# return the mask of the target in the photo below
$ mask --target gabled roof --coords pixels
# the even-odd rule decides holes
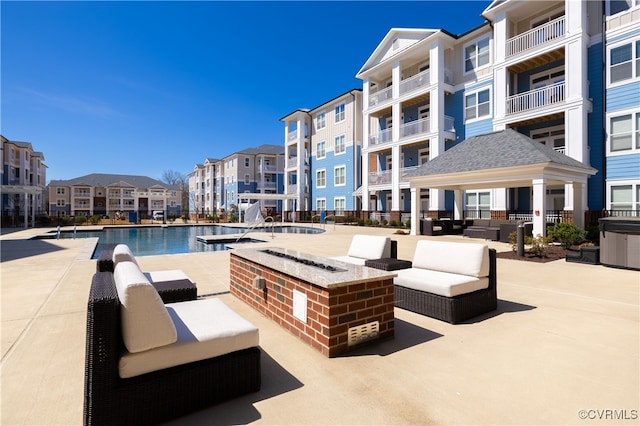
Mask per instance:
[[[437,33],[443,31],[438,29],[401,28],[400,28],[392,28],[381,41],[358,72],[355,78],[361,78],[360,75],[384,61],[404,51],[419,42]],[[397,45],[394,46],[394,42],[397,38]]]
[[[254,155],[266,154],[267,155],[284,155],[284,147],[281,145],[264,144],[257,147],[244,149],[231,155],[239,154]]]
[[[596,170],[584,164],[522,134],[512,129],[506,129],[469,138],[415,169],[407,173],[404,177],[413,177],[477,171],[491,169],[549,163],[554,163],[569,168],[577,169],[589,174],[596,174]]]
[[[166,184],[158,180],[143,176],[131,175],[109,174],[103,174],[95,173],[68,180],[52,180],[48,185],[55,186],[79,186],[106,187],[118,184],[121,186],[130,186],[136,188],[150,188],[155,187],[180,190],[180,187]]]

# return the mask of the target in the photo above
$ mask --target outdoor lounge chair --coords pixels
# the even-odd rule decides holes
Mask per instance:
[[[332,257],[330,258],[337,260],[358,265],[365,265],[366,260],[386,258],[393,258],[397,257],[397,242],[388,237],[357,234],[353,236],[347,255]]]
[[[93,275],[88,301],[83,421],[85,425],[139,425],[160,423],[244,394],[259,391],[261,382],[260,353],[257,328],[234,312],[218,299],[205,299],[165,304],[160,299],[160,295],[132,262],[122,262],[114,272],[99,272]]]

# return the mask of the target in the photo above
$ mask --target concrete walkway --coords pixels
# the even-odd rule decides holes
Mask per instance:
[[[139,257],[143,270],[182,269],[197,282],[199,294],[214,294],[259,327],[262,352],[262,390],[171,422],[176,425],[279,424],[380,424],[640,424],[640,365],[639,272],[559,261],[544,264],[498,259],[498,311],[456,326],[396,308],[395,338],[329,360],[226,292],[229,286],[229,252],[204,253]],[[28,240],[42,229],[32,229],[1,235],[1,425],[71,425],[82,424],[86,306],[89,286],[96,262],[90,259],[96,239]],[[446,239],[459,242],[474,241],[460,237],[418,237],[393,234],[392,230],[345,226],[328,226],[325,234],[251,234],[268,242],[261,245],[292,248],[317,255],[331,256],[345,254],[355,232],[391,236],[398,241],[398,257],[411,260],[416,242],[422,238]],[[500,251],[511,250],[506,243],[486,242]]]

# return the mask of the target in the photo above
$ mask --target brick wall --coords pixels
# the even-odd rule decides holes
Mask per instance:
[[[348,346],[348,332],[350,328],[378,321],[379,325],[378,339],[394,337],[394,297],[392,278],[325,289],[286,274],[230,254],[230,287],[231,293],[265,315],[326,356],[333,357],[370,341]],[[293,289],[307,295],[307,320],[305,324],[293,315]],[[264,290],[256,287],[254,283],[256,277],[264,278],[265,286]]]

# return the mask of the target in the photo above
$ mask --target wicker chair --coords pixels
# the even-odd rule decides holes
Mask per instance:
[[[83,421],[85,425],[126,425],[155,424],[188,414],[219,402],[259,390],[261,382],[260,351],[257,346],[208,359],[181,365],[125,379],[120,378],[118,365],[121,355],[125,349],[122,336],[120,306],[113,273],[100,271],[93,276],[88,303]]]
[[[395,306],[453,324],[456,324],[477,316],[497,309],[496,249],[489,249],[489,283],[488,288],[452,297],[447,297],[398,285],[394,285]]]

